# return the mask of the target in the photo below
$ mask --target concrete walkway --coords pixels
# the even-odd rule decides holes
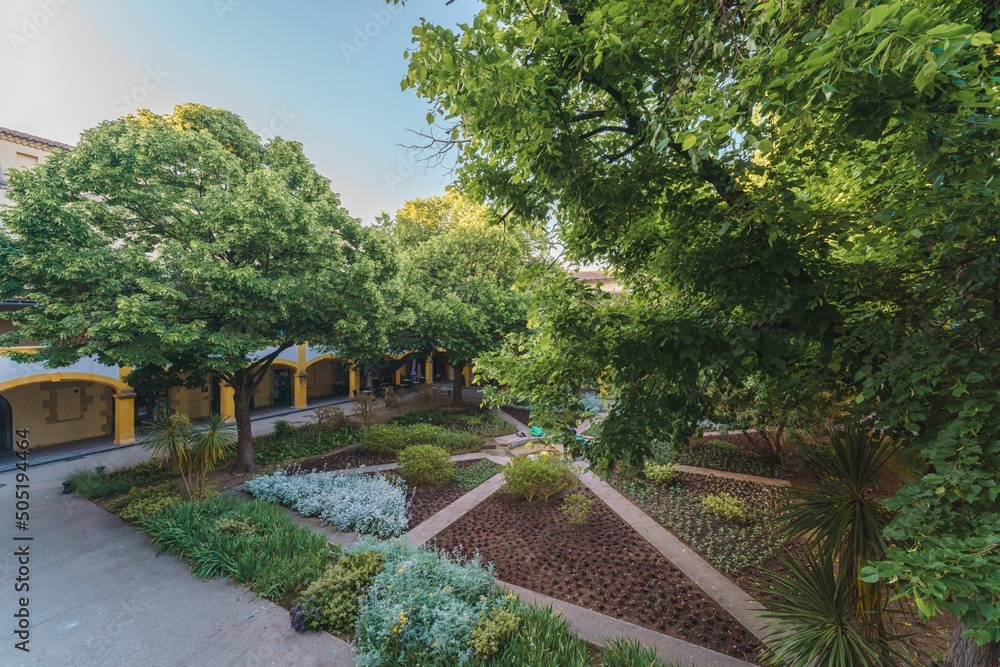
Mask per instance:
[[[80,462],[61,462],[30,470],[30,529],[16,534],[34,538],[29,542],[14,542],[14,473],[0,473],[1,538],[7,542],[0,552],[0,567],[6,584],[0,592],[0,615],[7,620],[0,635],[0,665],[15,667],[72,665],[76,667],[106,667],[110,665],[142,665],[146,667],[164,667],[218,665],[247,667],[297,665],[353,666],[351,645],[326,633],[298,634],[291,629],[287,611],[246,591],[243,587],[223,580],[203,581],[194,578],[185,564],[168,555],[158,557],[143,534],[86,500],[62,493],[61,480]],[[19,596],[30,600],[30,653],[14,649],[13,621]],[[106,465],[109,469],[136,463],[147,458],[142,448],[127,448],[88,457],[87,466]],[[15,593],[14,578],[19,566],[13,554],[17,545],[30,544],[29,591]]]
[[[524,602],[549,607],[569,621],[571,630],[584,641],[599,646],[606,641],[623,637],[633,639],[656,650],[659,657],[664,663],[695,667],[752,667],[751,663],[636,625],[607,616],[515,585],[500,581],[498,583],[517,595]]]
[[[592,473],[581,474],[581,481],[605,503],[687,576],[759,639],[766,638],[765,621],[759,615],[765,610],[762,606],[695,552],[608,484]]]
[[[721,470],[703,468],[684,465],[676,465],[676,469],[681,472],[692,474],[717,477],[766,485],[785,487],[790,487],[792,483],[787,480],[737,473]]]
[[[425,544],[430,540],[479,504],[495,493],[504,483],[503,473],[499,473],[479,486],[473,489],[408,532],[407,536],[411,544],[417,546]]]

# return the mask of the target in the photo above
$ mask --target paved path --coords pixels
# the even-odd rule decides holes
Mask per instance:
[[[572,632],[585,641],[599,646],[605,641],[623,637],[635,639],[645,646],[655,648],[662,662],[695,667],[751,667],[751,663],[653,631],[649,629],[620,620],[504,582],[497,582],[509,589],[525,602],[550,607],[569,621]]]
[[[140,665],[147,667],[330,665],[336,667],[354,665],[350,645],[326,633],[299,634],[290,629],[288,612],[228,581],[200,581],[191,576],[187,566],[169,555],[155,557],[155,550],[140,532],[86,500],[61,493],[61,480],[81,462],[61,462],[30,470],[30,531],[20,535],[30,535],[30,592],[15,594],[13,578],[18,566],[14,557],[14,472],[0,473],[0,569],[4,581],[0,596],[0,663],[3,667],[40,666],[105,667],[115,665]],[[13,616],[21,595],[29,597],[31,629],[29,654],[14,649]],[[106,465],[109,469],[135,463],[146,458],[141,448],[127,448],[88,457],[87,466]]]
[[[495,493],[504,483],[503,473],[499,473],[475,488],[409,531],[407,536],[411,544],[419,546],[425,544],[430,540],[479,504]]]
[[[702,589],[759,639],[766,638],[765,622],[759,615],[765,610],[762,606],[700,556],[608,484],[592,473],[581,474],[581,481],[698,586]]]

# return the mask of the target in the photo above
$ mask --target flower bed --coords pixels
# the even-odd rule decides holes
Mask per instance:
[[[440,487],[408,489],[408,495],[411,499],[409,525],[411,529],[426,520],[499,472],[500,466],[486,459],[475,461],[456,462],[455,477],[463,482],[467,479],[474,486],[469,486],[454,479],[447,485]]]
[[[530,411],[529,409],[517,406],[503,406],[501,409],[506,413],[521,423],[527,426],[530,426]]]
[[[409,425],[421,423],[436,425],[452,431],[475,433],[484,437],[498,437],[514,433],[516,429],[497,415],[487,410],[448,411],[439,409],[433,410],[423,410],[409,413],[390,419],[390,423],[402,425]]]
[[[759,436],[746,436],[741,433],[731,433],[705,437],[701,442],[682,448],[672,460],[678,464],[765,477],[775,477],[779,476],[770,458],[764,453],[763,444],[757,442]],[[718,445],[719,441],[727,445]]]
[[[318,516],[341,531],[384,537],[394,537],[404,532],[408,525],[406,489],[400,479],[388,479],[383,475],[340,474],[329,472],[317,472],[295,475],[280,470],[272,475],[262,475],[247,481],[244,486],[245,492],[259,499],[284,505],[295,510],[304,516]]]
[[[778,522],[776,516],[783,503],[783,490],[778,487],[717,477],[682,473],[675,484],[659,485],[633,477],[618,477],[611,480],[613,485],[665,528],[690,546],[714,566],[742,585],[749,586],[762,582],[758,575],[760,567],[768,566],[786,542],[777,531]],[[745,504],[746,512],[745,520],[727,519],[712,512],[704,501],[707,496],[730,495]]]
[[[506,494],[494,494],[436,537],[435,546],[444,550],[457,549],[466,554],[480,554],[484,562],[492,562],[499,579],[716,650],[745,659],[752,657],[758,648],[755,638],[620,518],[588,491],[584,494],[593,500],[586,526],[571,525],[560,511],[561,496],[544,503],[525,504]]]
[[[301,463],[301,468],[312,470],[335,471],[353,469],[360,467],[395,463],[395,455],[388,453],[372,453],[358,447],[345,451],[306,460]]]

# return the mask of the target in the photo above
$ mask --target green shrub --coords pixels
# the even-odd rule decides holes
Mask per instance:
[[[437,440],[437,445],[453,454],[477,452],[482,449],[483,437],[475,433],[467,432],[446,432],[440,434]]]
[[[108,505],[108,510],[123,520],[131,522],[138,522],[166,508],[183,501],[184,497],[175,483],[152,487],[135,487],[128,492],[117,498]]]
[[[723,440],[713,439],[704,443],[708,446],[722,450],[732,452],[738,452],[742,451],[742,448],[732,443]]]
[[[609,643],[605,643],[602,656],[601,667],[662,667],[655,649],[645,647],[633,639],[620,638]]]
[[[587,646],[583,641],[571,633],[568,621],[557,615],[549,607],[527,606],[520,611],[521,620],[517,628],[503,647],[486,664],[490,667],[591,667]]]
[[[254,450],[255,460],[258,465],[266,465],[285,462],[308,457],[321,455],[333,450],[347,445],[354,441],[357,431],[349,427],[344,429],[326,432],[320,435],[311,427],[295,429],[292,435],[285,437],[278,437],[275,433],[254,438]]]
[[[673,483],[679,478],[679,472],[674,464],[669,462],[662,464],[651,462],[646,462],[644,470],[645,476],[651,483],[662,485]]]
[[[479,486],[487,481],[498,473],[502,467],[488,459],[484,458],[469,466],[456,468],[452,476],[453,480],[458,487],[465,490],[470,490]]]
[[[362,548],[358,551],[346,552],[337,562],[330,566],[322,577],[308,586],[294,604],[290,612],[292,626],[296,631],[315,630],[324,630],[343,637],[352,633],[360,610],[360,603],[372,581],[384,569],[383,553]]]
[[[450,481],[454,472],[455,466],[446,450],[432,445],[416,445],[405,448],[399,455],[397,459],[398,467],[397,471],[411,486],[442,485]]]
[[[742,522],[746,520],[747,505],[741,500],[732,495],[724,493],[707,495],[702,500],[703,507],[714,515],[731,520],[736,520]]]
[[[367,427],[361,430],[359,437],[362,448],[371,453],[390,455],[395,456],[408,446],[424,444],[435,444],[443,430],[438,427],[422,424],[404,427],[392,424],[380,424]]]
[[[189,562],[193,574],[200,578],[230,577],[266,598],[279,600],[320,577],[331,559],[331,552],[324,536],[297,525],[278,506],[260,501],[249,502],[222,496],[199,502],[181,502],[165,508],[145,519],[141,524],[161,553],[168,551]]]
[[[481,659],[488,658],[496,653],[509,639],[517,629],[521,621],[521,617],[515,611],[505,608],[500,608],[489,614],[482,614],[477,624],[470,635],[469,642],[476,652],[477,657]]]
[[[580,526],[586,525],[588,517],[593,505],[593,499],[581,493],[574,493],[567,496],[566,497],[560,507],[560,511],[566,518],[569,523]]]
[[[484,437],[497,437],[514,433],[516,429],[496,414],[487,410],[479,410],[467,412],[448,412],[438,409],[411,412],[391,419],[390,423],[404,426],[416,424],[429,424],[443,427],[449,431],[474,433]]]
[[[578,484],[578,480],[571,466],[561,455],[544,452],[536,456],[524,455],[514,457],[503,472],[508,492],[529,502],[537,500],[545,501],[556,494],[574,487]]]
[[[67,477],[71,490],[83,497],[93,500],[127,492],[134,487],[152,484],[180,476],[166,461],[156,459],[143,462],[133,466],[119,469],[109,473],[95,469],[79,469],[71,472]]]
[[[296,435],[299,430],[295,425],[285,420],[278,420],[274,422],[273,434],[279,438],[288,438]]]

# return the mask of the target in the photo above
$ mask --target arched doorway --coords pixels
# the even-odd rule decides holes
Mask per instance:
[[[13,445],[13,417],[11,405],[3,396],[0,396],[0,452],[5,452],[12,451]]]

